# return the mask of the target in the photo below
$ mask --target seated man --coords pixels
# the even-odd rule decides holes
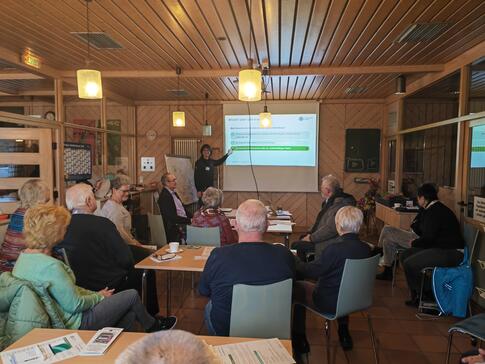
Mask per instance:
[[[170,173],[166,173],[161,177],[161,181],[163,188],[160,194],[158,202],[159,208],[161,213],[168,242],[173,242],[178,241],[180,242],[183,236],[181,233],[181,225],[186,225],[191,223],[191,215],[184,207],[176,191],[176,177]]]
[[[323,250],[331,244],[337,241],[338,235],[335,225],[335,216],[338,210],[345,206],[355,206],[356,202],[353,196],[348,194],[344,193],[337,178],[331,175],[328,175],[322,178],[321,187],[321,194],[324,199],[321,210],[317,216],[315,223],[309,233],[300,240],[293,243],[292,247],[297,250],[299,258],[305,261],[307,252],[315,252],[317,259]]]
[[[66,205],[73,215],[63,240],[58,246],[65,249],[70,266],[76,275],[77,285],[90,290],[98,291],[107,287],[120,291],[128,289],[136,289],[141,296],[142,270],[134,269],[135,262],[129,245],[124,241],[116,227],[109,219],[92,214],[96,209],[96,201],[91,186],[84,184],[77,184],[66,190]],[[147,309],[150,314],[154,315],[159,312],[159,307],[157,297],[155,274],[150,272],[147,279]],[[176,318],[168,318],[167,321],[174,321]]]
[[[405,303],[408,305],[417,306],[418,302],[418,292],[420,288],[421,280],[421,270],[426,267],[450,267],[457,266],[463,259],[463,255],[462,250],[465,245],[461,232],[459,223],[454,212],[438,200],[437,191],[433,184],[427,183],[418,188],[418,204],[424,209],[415,230],[419,237],[411,241],[411,247],[401,254],[401,259],[409,288],[411,293],[411,299]],[[424,291],[429,292],[431,288],[428,281]]]
[[[297,275],[302,278],[318,279],[316,284],[312,282],[300,280],[295,283],[294,290],[295,305],[294,306],[292,340],[295,352],[301,354],[309,352],[309,345],[306,339],[305,330],[306,306],[314,308],[317,312],[330,313],[335,313],[339,290],[346,259],[362,259],[370,257],[370,249],[369,245],[359,240],[358,233],[363,220],[363,214],[357,207],[347,206],[340,209],[335,216],[335,224],[339,237],[336,242],[325,249],[317,260],[307,263],[297,260]],[[338,330],[340,342],[343,350],[352,350],[353,344],[348,327],[349,317],[338,318],[339,329]]]
[[[199,293],[210,298],[205,311],[205,320],[210,335],[229,336],[233,285],[237,284],[260,285],[271,284],[294,277],[295,265],[294,258],[288,249],[281,245],[268,244],[263,242],[263,235],[267,228],[267,221],[266,210],[263,204],[257,200],[250,199],[242,203],[239,207],[236,214],[236,229],[239,235],[239,243],[215,249],[210,254],[201,277],[199,285]]]

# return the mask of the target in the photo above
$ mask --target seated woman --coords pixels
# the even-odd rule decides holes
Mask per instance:
[[[21,253],[13,270],[12,275],[17,278],[46,286],[56,305],[62,319],[67,329],[96,330],[104,327],[111,326],[132,330],[134,324],[137,320],[146,331],[151,332],[172,328],[175,322],[171,322],[171,326],[167,328],[167,321],[163,322],[149,315],[142,303],[136,290],[132,289],[113,294],[113,290],[103,289],[98,292],[94,292],[80,287],[75,284],[75,277],[72,271],[67,265],[51,256],[52,248],[59,243],[64,236],[71,217],[68,211],[63,207],[48,205],[39,205],[28,210],[25,216],[24,227],[27,248]]]
[[[205,191],[202,196],[203,207],[195,213],[192,219],[192,226],[201,227],[220,227],[220,232],[221,246],[237,243],[238,239],[237,232],[232,229],[229,220],[219,208],[223,200],[223,192],[220,190],[213,187],[209,187]]]
[[[20,207],[16,209],[10,218],[10,220],[3,243],[0,247],[0,272],[8,271],[12,271],[16,261],[21,251],[25,249],[25,239],[23,231],[24,225],[24,216],[27,210],[28,209],[36,205],[48,202],[50,198],[50,191],[47,185],[39,179],[31,179],[24,183],[24,185],[19,189],[18,194],[20,201]]]
[[[460,226],[455,214],[446,206],[438,200],[437,191],[433,184],[427,183],[419,187],[417,193],[418,199],[418,203],[422,209],[421,216],[418,224],[413,224],[413,229],[418,236],[409,242],[410,248],[402,252],[400,257],[411,294],[411,299],[405,303],[412,306],[418,306],[418,292],[420,288],[421,280],[421,270],[426,267],[450,267],[457,266],[463,259],[463,254],[461,250],[465,244],[460,230]],[[427,281],[427,286],[424,290],[429,292],[431,289]]]
[[[369,245],[359,240],[358,234],[363,220],[363,214],[357,207],[347,206],[339,209],[335,217],[336,228],[339,235],[337,241],[324,249],[319,259],[305,264],[297,258],[297,277],[304,278],[318,279],[316,284],[308,281],[298,280],[294,286],[294,298],[295,302],[293,320],[292,341],[295,352],[301,354],[309,352],[309,345],[306,339],[305,330],[306,306],[314,308],[317,312],[330,313],[335,313],[338,295],[346,259],[364,259],[370,257],[370,250]],[[338,319],[340,344],[344,350],[352,350],[353,344],[348,327],[349,318],[347,316]]]

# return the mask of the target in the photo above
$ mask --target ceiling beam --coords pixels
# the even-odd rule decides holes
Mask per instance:
[[[44,79],[44,77],[36,74],[24,72],[14,69],[11,70],[9,69],[7,70],[1,70],[0,73],[0,80],[27,80]]]
[[[441,72],[445,67],[441,64],[434,64],[432,65],[400,65],[378,66],[344,66],[322,67],[275,67],[270,69],[270,75],[275,76],[334,75],[373,74],[395,74]],[[177,78],[176,70],[107,70],[102,72],[102,77],[106,79],[111,78]],[[208,78],[231,77],[237,77],[240,69],[225,69],[195,70],[192,69],[188,70],[182,70],[180,77],[185,78]],[[65,78],[75,78],[75,71],[63,71],[61,75]]]

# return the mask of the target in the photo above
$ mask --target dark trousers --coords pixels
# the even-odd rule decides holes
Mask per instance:
[[[158,300],[156,278],[155,271],[149,270],[147,273],[147,297],[146,308],[149,314],[153,315],[153,316],[159,313],[159,305]],[[142,293],[142,280],[143,270],[131,268],[125,278],[115,287],[115,292],[123,291],[129,289],[135,289],[141,297]],[[144,259],[152,253],[150,250],[138,246],[130,245],[135,264]]]
[[[404,268],[407,282],[411,292],[418,293],[421,285],[421,269],[428,267],[453,267],[459,265],[463,259],[463,253],[455,249],[443,249],[431,248],[427,249],[419,248],[409,248],[402,252],[400,256],[400,260]],[[425,280],[424,290],[427,292],[431,291],[431,283],[429,280]]]
[[[315,244],[311,242],[300,240],[292,243],[292,249],[296,249],[297,251],[297,255],[302,261],[306,262],[307,260],[307,254],[310,253],[315,252]]]
[[[328,310],[324,308],[322,309],[315,306],[313,302],[313,291],[316,284],[308,281],[296,281],[294,285],[293,298],[295,303],[293,307],[293,319],[292,334],[305,335],[306,329],[306,307],[310,308],[318,312],[332,313],[336,309],[329,306],[335,306],[335,302],[333,303],[329,302]],[[339,326],[348,326],[349,320],[349,316],[345,316],[337,319]]]

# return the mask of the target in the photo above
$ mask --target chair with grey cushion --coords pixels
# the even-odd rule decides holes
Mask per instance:
[[[271,338],[290,339],[291,335],[291,319],[292,289],[293,279],[289,279],[275,283],[266,285],[253,285],[237,284],[233,286],[230,326],[230,336],[235,337]]]
[[[330,322],[355,312],[364,311],[371,307],[373,300],[373,292],[376,272],[380,256],[379,254],[372,257],[364,259],[346,259],[344,269],[338,294],[336,312],[333,314],[318,312],[314,308],[306,306],[306,308],[325,319],[325,327],[327,363],[330,363]],[[367,313],[368,322],[374,354],[375,362],[379,362],[376,345],[376,341],[371,320],[371,316]]]
[[[150,229],[151,243],[159,248],[167,244],[167,240],[162,216],[148,213],[148,222]]]
[[[198,227],[187,225],[186,243],[189,244],[220,247],[221,243],[220,238],[220,227]]]
[[[450,327],[448,331],[448,342],[446,364],[449,364],[451,351],[452,342],[454,333],[457,332],[468,335],[475,339],[480,340],[481,342],[485,340],[485,312],[468,318],[457,323]]]

